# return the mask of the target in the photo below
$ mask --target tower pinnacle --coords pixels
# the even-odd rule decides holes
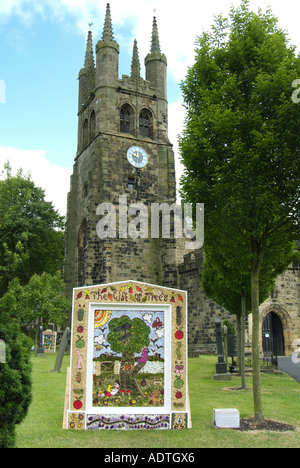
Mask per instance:
[[[156,87],[158,91],[158,95],[163,98],[167,100],[167,60],[165,55],[161,53],[159,40],[158,29],[157,25],[156,16],[154,16],[153,21],[152,35],[151,44],[151,49],[150,53],[146,56],[145,60],[146,72],[146,80],[150,81],[152,85]]]
[[[110,4],[108,3],[107,2],[106,10],[106,14],[103,32],[102,36],[102,40],[105,41],[112,41],[114,40],[113,35],[112,25],[110,8]]]
[[[111,4],[107,3],[106,8],[106,13],[103,32],[102,36],[102,40],[99,40],[96,46],[96,86],[107,84],[112,82],[116,79],[118,79],[118,64],[119,46],[113,37],[112,21],[111,18],[110,5]]]
[[[137,43],[136,39],[134,40],[133,53],[131,67],[131,78],[135,80],[139,79],[140,77],[140,64],[138,52]]]
[[[159,52],[159,53],[161,52],[160,47],[158,30],[157,21],[155,16],[154,15],[153,21],[152,36],[151,49],[151,53]]]
[[[84,68],[88,69],[90,68],[94,68],[95,66],[94,58],[93,47],[92,32],[90,31],[89,30],[88,34],[86,52],[84,66]]]

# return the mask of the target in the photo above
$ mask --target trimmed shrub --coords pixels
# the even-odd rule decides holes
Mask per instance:
[[[15,445],[15,425],[20,423],[26,415],[31,401],[31,363],[30,358],[32,341],[22,333],[18,324],[14,321],[5,325],[0,322],[0,338],[5,342],[6,348],[6,363],[0,363],[0,448],[13,448]]]

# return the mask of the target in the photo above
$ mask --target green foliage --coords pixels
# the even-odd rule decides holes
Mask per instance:
[[[235,332],[235,328],[231,321],[227,319],[226,318],[223,322],[223,326],[225,325],[227,328],[227,334],[230,335],[230,334],[235,335],[236,331]]]
[[[0,296],[6,292],[9,282],[17,276],[22,284],[26,284],[34,273],[41,274],[45,271],[52,274],[61,268],[64,248],[64,220],[53,207],[52,203],[45,201],[45,194],[43,190],[36,187],[29,176],[24,176],[20,169],[16,176],[12,176],[10,166],[6,163],[5,168],[4,179],[0,181]]]
[[[300,75],[300,60],[295,55],[294,48],[288,46],[285,33],[277,28],[277,22],[270,12],[254,14],[248,10],[246,1],[238,10],[231,9],[230,20],[219,17],[212,32],[203,34],[197,41],[195,64],[190,68],[182,89],[187,111],[186,125],[180,143],[181,154],[185,169],[182,181],[182,195],[188,201],[205,202],[206,228],[211,217],[218,208],[230,221],[226,227],[226,235],[232,238],[247,232],[240,229],[245,226],[253,238],[262,238],[267,227],[268,233],[287,222],[290,234],[296,239],[299,232],[299,180],[300,174],[299,151],[300,135],[298,130],[300,122],[299,107],[291,100],[293,80]]]
[[[45,201],[44,191],[36,187],[30,178],[20,171],[13,178],[10,166],[5,164],[5,178],[0,181],[0,297],[0,338],[6,343],[6,362],[0,365],[0,448],[13,448],[15,441],[15,425],[21,422],[27,413],[31,398],[31,379],[30,350],[33,343],[22,333],[18,324],[27,325],[40,321],[46,324],[50,322],[61,325],[65,317],[63,312],[70,306],[63,293],[63,282],[57,270],[61,268],[64,244],[63,219],[54,209],[51,203]]]
[[[215,250],[207,248],[205,254],[205,258],[203,266],[203,272],[201,281],[205,294],[210,298],[223,307],[229,312],[236,315],[241,314],[241,293],[244,292],[246,299],[246,310],[249,312],[251,308],[250,291],[250,275],[241,274],[238,269],[232,268],[226,263],[226,259],[222,254],[218,254]]]
[[[71,305],[71,301],[67,300],[64,294],[64,284],[60,272],[55,273],[57,274],[52,275],[48,273],[44,273],[41,275],[33,275],[28,284],[22,286],[17,278],[9,284],[8,292],[0,299],[0,323],[4,323],[12,318],[14,318],[24,325],[29,325],[33,323],[40,323],[46,325],[52,323],[61,326],[66,318],[66,313]]]
[[[219,15],[211,32],[205,32],[197,40],[195,63],[189,70],[186,79],[182,84],[183,95],[187,110],[185,126],[180,142],[180,149],[185,170],[182,179],[182,196],[185,201],[205,204],[205,249],[215,254],[208,259],[221,277],[226,269],[239,276],[232,286],[234,293],[240,277],[246,279],[248,286],[241,291],[246,294],[250,291],[252,318],[253,390],[256,421],[263,420],[260,393],[259,370],[259,310],[260,294],[269,289],[278,273],[286,269],[292,257],[293,241],[299,238],[300,164],[300,118],[299,107],[292,101],[292,83],[300,74],[300,57],[295,55],[295,47],[289,46],[286,34],[278,28],[276,18],[268,10],[264,15],[261,10],[256,14],[249,10],[249,1],[243,0],[239,8],[232,7],[228,20]],[[219,278],[211,288],[219,295],[220,285]],[[221,254],[223,258],[224,268],[214,259]]]
[[[149,338],[150,330],[143,320],[137,318],[131,319],[125,315],[119,318],[116,318],[110,321],[109,326],[110,332],[107,337],[108,342],[111,344],[111,349],[117,353],[127,353],[129,354],[138,353],[145,347],[149,346]]]
[[[206,295],[224,307],[229,312],[236,315],[241,314],[241,293],[245,293],[246,305],[246,312],[251,313],[251,284],[250,265],[247,272],[243,272],[243,259],[239,258],[233,260],[234,266],[231,266],[226,255],[221,251],[225,241],[220,244],[217,238],[206,246],[202,278],[202,285]],[[292,242],[288,242],[276,250],[273,246],[265,255],[265,261],[262,266],[260,275],[259,290],[259,304],[263,302],[269,297],[270,293],[274,286],[276,277],[285,271],[291,261],[296,261],[298,257],[294,250],[295,244]]]
[[[0,448],[10,448],[14,447],[15,441],[15,425],[20,423],[26,415],[31,401],[31,373],[30,352],[32,344],[30,340],[21,332],[18,324],[14,321],[8,324],[4,324],[0,323],[0,338],[6,343],[6,363],[0,363]]]

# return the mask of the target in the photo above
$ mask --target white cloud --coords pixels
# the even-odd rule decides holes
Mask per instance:
[[[161,48],[162,52],[167,56],[169,76],[178,83],[185,78],[188,66],[193,65],[195,40],[205,30],[210,29],[216,15],[223,11],[224,16],[228,15],[231,5],[240,6],[240,0],[213,0],[206,2],[199,0],[164,0],[159,2],[155,0],[110,0],[113,27],[115,38],[120,44],[120,55],[127,53],[131,54],[134,39],[137,38],[141,65],[149,51],[151,42],[152,19],[155,13],[157,18]],[[61,23],[62,27],[74,34],[80,32],[86,36],[89,23],[93,23],[94,46],[101,37],[102,33],[107,0],[0,0],[0,23],[7,21],[13,16],[18,18],[24,24],[30,26],[32,22],[41,18]],[[26,170],[30,170],[37,184],[46,189],[48,198],[52,200],[61,213],[65,213],[66,196],[69,186],[69,171],[51,164],[47,159],[45,151],[24,151],[6,148],[5,153],[12,152],[17,167],[22,167]],[[295,11],[295,0],[250,0],[250,8],[256,11],[260,6],[264,12],[270,4],[273,14],[279,18],[279,27],[288,30],[292,43],[300,46],[300,31],[298,23],[298,16]],[[179,161],[177,135],[183,131],[184,110],[180,102],[179,90],[177,95],[169,96],[169,137],[175,148],[177,181],[182,173],[182,167]],[[129,73],[130,65],[125,73]]]
[[[156,329],[155,332],[159,339],[160,338],[164,336],[164,327],[159,328],[161,329]]]
[[[164,0],[159,2],[155,0],[110,0],[113,27],[116,40],[122,40],[122,26],[128,22],[130,30],[126,31],[126,41],[119,45],[132,51],[133,39],[137,39],[141,58],[145,57],[150,50],[152,19],[155,9],[158,22],[162,51],[167,55],[169,72],[178,82],[184,78],[188,66],[192,64],[194,59],[194,46],[196,38],[213,24],[214,16],[222,12],[226,16],[229,12],[232,5],[236,7],[240,4],[240,0],[212,0],[208,2],[196,0]],[[101,37],[107,0],[42,0],[8,0],[0,2],[0,22],[8,19],[13,15],[17,16],[23,23],[30,25],[35,18],[40,17],[61,22],[64,27],[74,31],[74,26],[83,32],[87,32],[89,23],[93,22],[93,29],[96,40]],[[296,45],[300,44],[300,31],[298,25],[298,17],[295,11],[295,0],[250,0],[250,6],[255,12],[260,6],[264,12],[270,5],[273,12],[279,19],[279,26],[289,31],[292,41]]]
[[[97,345],[101,345],[99,346],[103,345],[103,344],[106,340],[106,339],[104,335],[100,335],[94,338],[94,343]]]
[[[149,323],[150,326],[151,324],[152,318],[152,314],[144,314],[143,319]]]
[[[42,150],[23,150],[10,147],[6,147],[0,146],[0,168],[3,169],[5,163],[9,160],[14,175],[18,171],[16,170],[22,169],[25,174],[30,174],[36,186],[40,187],[45,190],[45,199],[53,203],[54,207],[58,210],[61,215],[65,215],[67,206],[67,196],[70,186],[70,179],[71,171],[67,169],[51,163],[46,156],[46,151]]]

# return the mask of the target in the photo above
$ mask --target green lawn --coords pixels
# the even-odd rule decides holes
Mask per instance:
[[[230,391],[225,387],[238,387],[241,381],[235,376],[231,382],[213,381],[216,357],[203,355],[198,358],[189,358],[189,385],[193,428],[188,430],[176,431],[68,431],[62,429],[66,374],[66,370],[69,364],[69,357],[65,355],[61,373],[51,373],[54,366],[56,356],[48,355],[44,358],[33,357],[33,399],[28,415],[21,425],[17,426],[17,436],[16,447],[21,448],[132,448],[204,448],[208,447],[223,448],[262,447],[276,448],[281,447],[300,448],[300,385],[286,374],[262,374],[262,383],[263,405],[265,418],[289,423],[297,426],[297,430],[293,432],[280,433],[264,431],[244,432],[226,429],[217,429],[212,425],[213,408],[237,408],[240,412],[241,418],[251,416],[253,412],[252,391]],[[247,386],[251,387],[251,379],[247,378]]]

